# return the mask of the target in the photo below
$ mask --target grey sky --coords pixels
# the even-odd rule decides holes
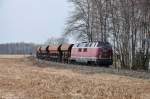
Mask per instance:
[[[54,37],[58,37],[62,34],[64,27],[64,25],[69,14],[70,8],[69,4],[68,4],[67,0],[0,0],[0,43],[13,42],[22,42],[20,41],[39,43],[43,43],[47,39],[52,36]]]

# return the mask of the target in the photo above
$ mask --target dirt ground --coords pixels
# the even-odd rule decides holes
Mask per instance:
[[[51,66],[49,67],[43,66],[45,65],[40,66],[34,61],[30,59],[22,57],[16,58],[12,58],[14,57],[9,58],[5,57],[6,58],[0,58],[0,99],[150,99],[150,80],[145,80],[122,76],[112,75],[104,73],[96,74],[84,74],[77,71],[73,71],[69,69],[58,69]]]

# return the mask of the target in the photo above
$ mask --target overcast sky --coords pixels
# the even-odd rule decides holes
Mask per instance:
[[[58,37],[62,34],[64,27],[66,21],[70,11],[70,6],[67,0],[0,0],[0,43],[15,42],[19,42],[23,41],[26,42],[43,43],[47,39],[52,36],[54,37]]]

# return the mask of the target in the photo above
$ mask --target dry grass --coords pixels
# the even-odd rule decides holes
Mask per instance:
[[[150,81],[148,80],[137,79],[133,78],[120,76],[105,74],[98,74],[88,75],[73,71],[65,69],[58,69],[51,67],[43,68],[39,67],[28,59],[20,58],[14,59],[16,58],[12,59],[0,59],[0,98],[5,99],[150,99]]]

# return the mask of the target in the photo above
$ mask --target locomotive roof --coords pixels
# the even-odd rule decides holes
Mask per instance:
[[[103,47],[101,46],[111,47],[111,44],[108,42],[102,42],[98,41],[100,42],[84,42],[75,44],[74,47],[78,48],[83,47]]]

